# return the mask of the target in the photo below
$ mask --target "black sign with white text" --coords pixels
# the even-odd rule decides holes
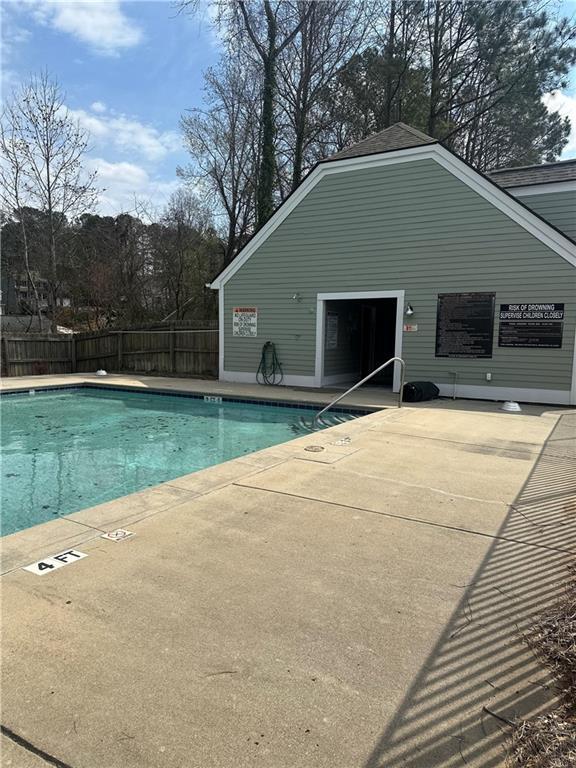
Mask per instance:
[[[499,314],[499,333],[498,346],[503,347],[532,348],[545,348],[558,349],[562,347],[562,343],[564,312],[564,303],[520,303],[518,304],[501,304]]]
[[[465,358],[492,358],[495,293],[454,293],[454,294],[438,294],[436,336],[436,357]]]

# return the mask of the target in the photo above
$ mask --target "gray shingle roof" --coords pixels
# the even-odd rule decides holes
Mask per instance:
[[[423,145],[437,143],[435,139],[406,124],[399,122],[329,157],[327,161],[337,160],[362,156]]]
[[[398,122],[386,129],[372,135],[351,146],[336,153],[322,162],[327,162],[375,154],[390,151],[437,143],[437,140],[402,122]],[[499,186],[503,188],[510,188],[523,186],[576,180],[576,160],[570,160],[522,167],[497,169],[486,173],[489,178]]]
[[[523,167],[498,169],[487,173],[491,180],[504,188],[508,188],[576,180],[576,159]]]

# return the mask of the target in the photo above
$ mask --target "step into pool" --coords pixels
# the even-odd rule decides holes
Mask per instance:
[[[0,397],[2,461],[1,534],[6,535],[72,513],[291,439],[306,434],[301,422],[310,422],[315,409],[285,404],[234,401],[198,396],[184,396],[82,387],[74,389],[5,394]]]

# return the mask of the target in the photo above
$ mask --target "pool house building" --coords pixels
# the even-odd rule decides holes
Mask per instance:
[[[400,122],[318,164],[210,286],[219,292],[220,380],[255,383],[265,342],[273,343],[286,386],[317,387],[350,385],[392,356],[405,359],[407,381],[432,381],[443,395],[475,398],[576,405],[576,160],[480,173],[432,138]],[[377,382],[397,391],[401,383],[398,365],[383,372]]]

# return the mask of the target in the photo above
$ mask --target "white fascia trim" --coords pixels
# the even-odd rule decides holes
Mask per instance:
[[[256,379],[256,373],[235,371],[226,371],[222,370],[220,374],[220,380],[228,382],[253,384],[258,383]],[[281,386],[308,387],[313,389],[316,385],[314,376],[285,375],[282,382]]]
[[[224,313],[224,288],[223,286],[219,288],[218,299],[219,329],[219,379],[223,381],[224,365],[224,341],[225,337],[224,328],[224,322],[225,318]]]
[[[490,202],[572,265],[576,267],[576,247],[566,238],[530,211],[514,201],[513,197],[481,175],[439,144],[430,144],[417,147],[337,161],[321,163],[317,166],[232,262],[211,284],[212,289],[218,289],[230,279],[316,185],[323,177],[348,171],[392,165],[427,159],[435,160],[453,175]]]
[[[509,187],[505,189],[515,197],[531,196],[552,193],[560,193],[576,191],[576,181],[566,181],[562,182],[557,182],[523,186],[523,187]]]
[[[375,290],[371,291],[358,291],[336,292],[325,292],[317,294],[317,299],[322,301],[331,300],[362,299],[397,298],[404,294],[403,290],[388,291],[382,290]]]
[[[315,386],[319,389],[322,385],[324,362],[324,344],[326,315],[324,302],[317,293],[316,312],[315,356]]]
[[[519,402],[551,404],[556,405],[570,405],[570,391],[525,388],[460,385],[456,385],[456,398],[477,399],[500,401],[510,400]],[[454,393],[454,384],[438,384],[441,396],[452,397]]]

